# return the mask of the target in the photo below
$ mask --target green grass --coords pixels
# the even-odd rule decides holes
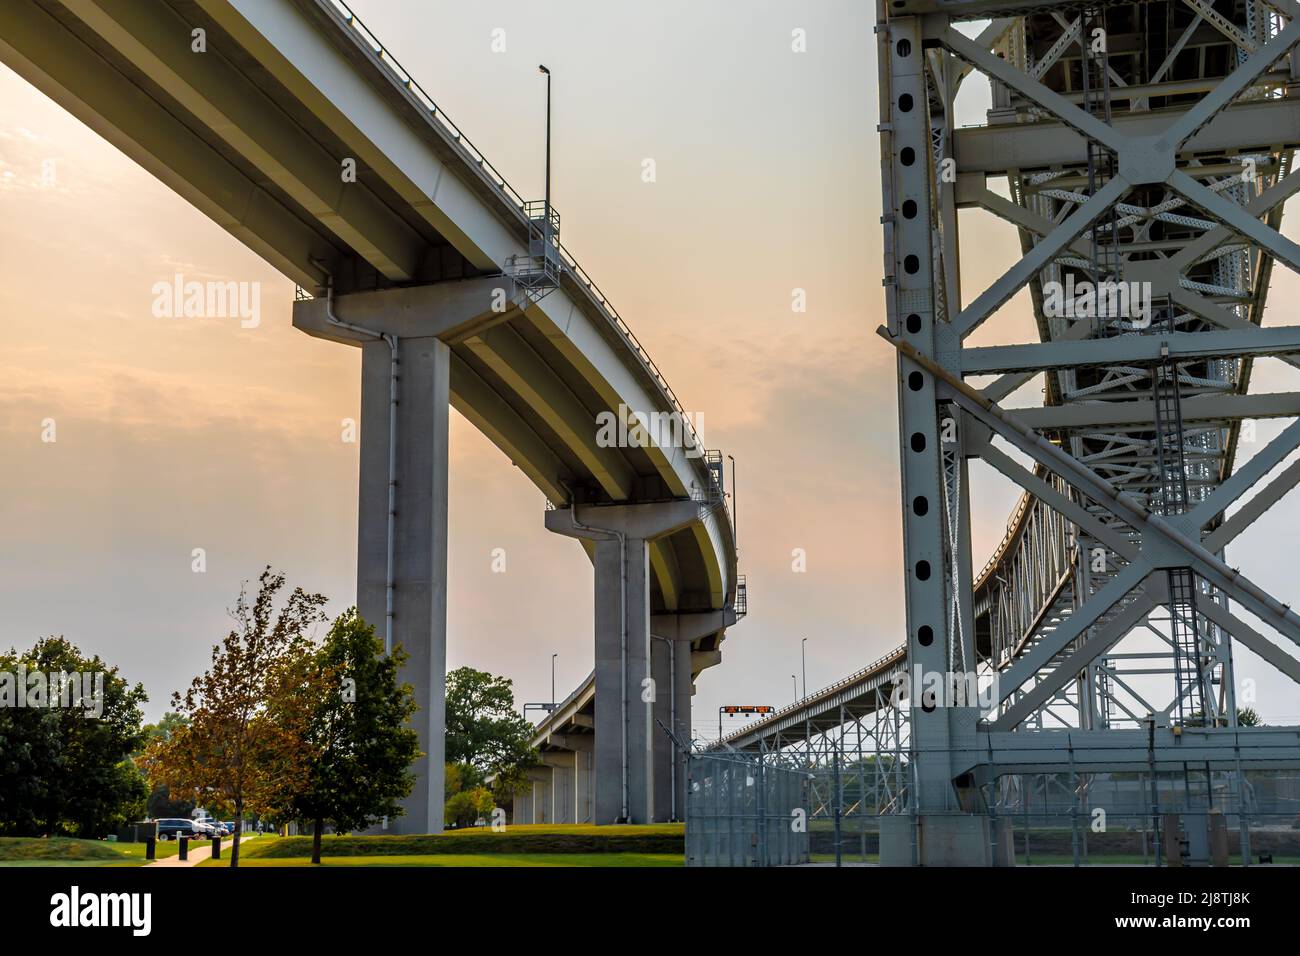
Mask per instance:
[[[131,845],[113,843],[106,841],[73,839],[60,837],[44,838],[11,837],[0,839],[0,866],[55,866],[100,865],[135,865],[143,861],[143,844],[140,844],[139,860],[134,859],[131,854],[123,852],[123,848]]]
[[[679,854],[633,853],[547,853],[525,854],[490,853],[480,854],[438,853],[419,855],[396,854],[382,855],[357,855],[322,859],[322,867],[610,867],[618,868],[669,867],[683,867],[683,857]],[[308,868],[312,866],[309,858],[280,858],[241,853],[239,867],[283,867]],[[206,860],[197,865],[201,867],[229,867],[228,857],[218,861]]]
[[[556,824],[510,825],[503,831],[539,836],[543,835],[590,836],[607,839],[616,834],[623,834],[639,836],[669,836],[684,838],[685,823],[662,823],[645,825],[599,826],[592,824]],[[499,835],[489,827],[474,827],[462,829],[447,830],[440,836],[462,838],[481,838]]]
[[[117,848],[120,853],[145,862],[146,844],[142,842],[134,843],[123,843],[110,844]],[[176,856],[179,852],[179,841],[172,840],[168,841],[156,841],[155,859],[161,859]],[[197,846],[195,842],[191,841],[191,849]]]
[[[684,852],[684,828],[682,823],[609,827],[578,825],[530,825],[510,826],[500,832],[484,827],[434,834],[395,836],[350,836],[326,835],[322,842],[322,856],[328,858],[393,856],[420,857],[439,855],[468,855],[624,854],[681,856]],[[283,859],[310,857],[312,841],[310,836],[285,837],[250,851],[250,858]]]

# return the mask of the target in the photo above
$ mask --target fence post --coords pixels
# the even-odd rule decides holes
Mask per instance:
[[[837,740],[833,754],[833,776],[834,810],[835,865],[839,868],[842,864],[842,844],[841,821],[842,797],[839,756],[840,748]]]

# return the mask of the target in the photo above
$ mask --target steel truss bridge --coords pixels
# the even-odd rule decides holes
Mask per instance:
[[[1300,728],[1239,726],[1233,649],[1242,645],[1292,680],[1300,680],[1300,617],[1225,561],[1225,548],[1300,481],[1300,420],[1252,447],[1254,420],[1300,416],[1300,393],[1251,391],[1253,366],[1261,357],[1298,365],[1300,325],[1261,325],[1274,262],[1300,272],[1300,247],[1279,232],[1284,203],[1300,186],[1292,167],[1300,136],[1300,8],[1294,0],[1229,0],[1087,4],[1008,0],[881,0],[878,19],[886,325],[878,331],[897,351],[908,642],[873,665],[713,745],[860,775],[853,800],[830,799],[837,809],[878,814],[881,861],[927,864],[1003,862],[1009,854],[995,817],[1019,812],[1056,783],[1075,818],[1093,794],[1126,780],[1156,839],[1205,848],[1205,822],[1216,809],[1233,816],[1247,857],[1254,773],[1300,768]],[[958,210],[983,209],[1017,232],[1023,257],[984,290],[962,289]],[[971,461],[980,460],[1024,490],[998,546],[982,568],[971,559]],[[1024,289],[1032,306],[1036,340],[976,346],[1007,321],[985,324]],[[957,127],[955,97],[976,71],[988,78],[993,105],[981,127]],[[1158,821],[1175,788],[1184,832]]]

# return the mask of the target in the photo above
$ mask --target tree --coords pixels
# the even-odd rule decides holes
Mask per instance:
[[[447,674],[446,695],[446,760],[450,763],[467,763],[482,775],[497,774],[498,793],[518,784],[527,769],[537,764],[537,754],[530,744],[534,729],[531,723],[515,712],[512,680],[468,667],[461,667]]]
[[[454,794],[445,803],[444,818],[445,825],[451,827],[467,827],[475,825],[478,820],[491,814],[495,807],[495,800],[490,790],[482,786],[477,786]]]
[[[149,818],[183,818],[190,817],[196,806],[195,802],[183,795],[173,798],[167,785],[159,783],[153,786],[146,805],[146,813]],[[158,741],[168,740],[176,729],[188,724],[188,720],[181,715],[168,710],[157,723],[145,724],[143,728],[144,742],[141,750],[134,755],[137,761],[141,761],[148,747]]]
[[[496,800],[491,789],[485,785],[485,774],[468,762],[446,763],[444,770],[445,789],[444,824],[449,827],[473,826],[479,818],[490,815],[496,807]]]
[[[352,607],[335,620],[325,641],[312,661],[322,693],[314,700],[305,742],[310,755],[305,787],[291,801],[295,815],[313,822],[312,863],[320,864],[322,831],[327,820],[338,831],[363,829],[385,818],[404,813],[399,801],[410,793],[415,779],[408,768],[419,755],[417,731],[406,725],[417,709],[410,685],[398,683],[398,671],[407,656],[399,646],[387,657],[374,630]]]
[[[1263,726],[1259,715],[1253,708],[1238,708],[1236,713],[1238,725],[1244,727]],[[1206,721],[1202,710],[1198,709],[1191,712],[1184,721],[1184,725],[1190,727],[1198,727],[1205,726]],[[1227,726],[1227,719],[1225,715],[1215,718],[1217,726]]]
[[[188,719],[181,714],[167,710],[157,723],[145,724],[142,729],[146,746],[157,740],[168,740],[176,730],[188,724]]]
[[[168,739],[154,742],[144,760],[154,782],[167,785],[173,793],[192,793],[200,803],[234,811],[235,827],[229,865],[237,868],[243,817],[246,812],[269,813],[288,804],[308,769],[304,740],[311,696],[298,685],[307,672],[301,662],[313,652],[308,630],[327,619],[321,609],[326,597],[295,588],[277,613],[276,598],[285,585],[284,575],[267,568],[260,574],[257,597],[250,603],[245,586],[232,613],[237,623],[220,645],[213,646],[211,667],[182,694],[174,693],[171,707],[189,723],[174,727]]]
[[[30,651],[0,654],[0,831],[12,835],[72,835],[87,838],[100,838],[143,812],[148,789],[130,757],[143,738],[141,705],[148,700],[142,685],[130,686],[115,667],[109,668],[98,656],[88,657],[64,637],[41,638]],[[17,706],[19,693],[25,706]]]

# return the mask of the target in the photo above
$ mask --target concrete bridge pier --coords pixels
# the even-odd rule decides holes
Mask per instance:
[[[360,615],[394,646],[400,645],[409,656],[398,678],[412,685],[419,710],[413,720],[423,755],[412,767],[416,783],[403,805],[406,813],[389,821],[387,833],[439,833],[443,828],[445,731],[448,469],[448,436],[452,355],[447,342],[488,329],[515,314],[507,279],[486,278],[295,301],[293,325],[312,336],[359,347],[362,355],[357,577],[357,605]]]
[[[542,756],[543,766],[551,770],[549,788],[551,800],[551,811],[550,822],[561,824],[575,824],[576,798],[575,794],[577,758],[582,755],[570,753],[547,753]]]
[[[422,754],[412,768],[417,781],[403,805],[406,813],[389,821],[389,833],[437,833],[443,828],[445,727],[448,415],[449,349],[435,337],[405,339],[401,343],[397,414],[396,497],[392,641],[409,655],[398,679],[411,683],[419,710],[414,719]],[[387,627],[388,578],[390,347],[382,341],[363,344],[358,525],[357,604],[360,615],[383,637]],[[420,440],[402,441],[401,436],[420,436]]]
[[[653,717],[672,729],[678,740],[688,745],[691,739],[691,701],[693,694],[693,643],[736,622],[734,610],[720,611],[654,614],[651,621],[652,641],[652,671],[659,692]],[[656,725],[656,733],[653,738],[655,793],[656,810],[666,806],[669,820],[680,821],[685,819],[686,793],[686,757]]]
[[[649,542],[686,526],[696,520],[700,506],[689,500],[622,505],[578,506],[546,513],[547,530],[592,542],[595,568],[595,667],[594,822],[598,824],[666,822],[672,813],[670,744],[665,734],[654,725],[654,716],[670,713],[673,681],[665,653],[656,677],[651,628]]]

